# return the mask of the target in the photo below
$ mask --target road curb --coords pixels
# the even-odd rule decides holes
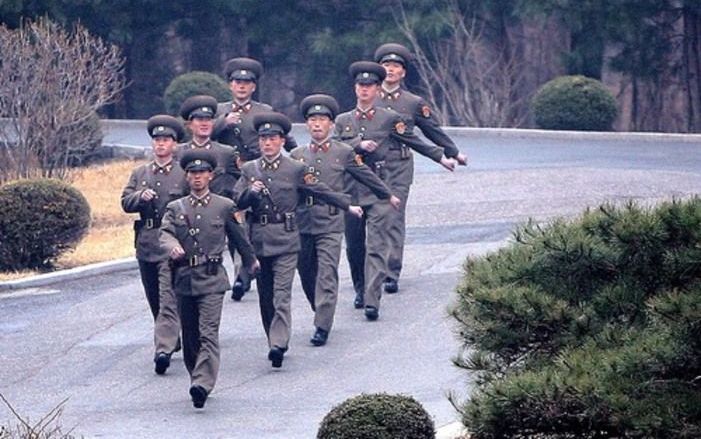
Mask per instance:
[[[22,289],[48,286],[57,282],[65,282],[84,278],[88,276],[92,276],[118,272],[137,268],[138,264],[134,257],[130,257],[111,261],[96,263],[65,270],[42,274],[21,279],[0,282],[0,291],[9,291]]]

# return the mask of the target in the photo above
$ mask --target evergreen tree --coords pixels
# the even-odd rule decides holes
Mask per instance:
[[[451,314],[458,320],[464,351],[455,364],[477,374],[478,385],[470,401],[462,405],[463,421],[476,438],[515,437],[540,434],[546,437],[698,437],[701,433],[701,393],[698,379],[701,369],[701,198],[684,201],[671,201],[649,210],[631,204],[621,207],[606,205],[573,221],[559,220],[546,227],[531,223],[517,230],[513,245],[483,258],[467,260],[464,279],[458,290],[459,299]]]

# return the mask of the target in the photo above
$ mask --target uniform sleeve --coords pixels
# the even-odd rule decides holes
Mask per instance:
[[[226,231],[228,239],[228,248],[232,255],[235,249],[241,256],[243,265],[248,268],[252,266],[255,260],[255,256],[253,248],[248,239],[245,229],[236,219],[235,214],[238,210],[236,207],[232,207],[227,216],[226,227]]]
[[[343,193],[333,191],[329,186],[324,183],[317,180],[313,173],[308,170],[309,169],[305,167],[300,170],[299,176],[300,182],[299,188],[305,194],[311,194],[320,199],[343,210],[348,210],[351,200],[350,195]]]
[[[234,186],[233,194],[233,198],[237,206],[241,209],[245,209],[249,207],[253,207],[259,200],[259,195],[250,190],[249,178],[246,172],[242,171],[241,177],[239,178]]]
[[[124,212],[129,213],[136,213],[140,211],[143,206],[141,198],[142,190],[137,190],[138,183],[136,171],[133,171],[130,176],[129,180],[121,195],[121,205]]]
[[[176,216],[175,209],[172,202],[166,206],[166,211],[162,221],[159,233],[159,242],[161,247],[167,254],[178,245],[180,245],[176,235],[174,220]]]
[[[363,162],[356,159],[356,155],[351,149],[346,156],[345,162],[344,164],[345,172],[352,176],[358,182],[366,186],[380,199],[389,199],[391,196],[391,191],[383,181],[366,165]]]
[[[459,154],[459,150],[452,140],[443,130],[436,119],[428,104],[422,98],[416,109],[414,116],[415,125],[419,127],[426,138],[437,145],[443,148],[446,157],[453,158]]]
[[[284,149],[288,152],[290,152],[295,149],[298,145],[294,137],[288,134],[285,137]]]
[[[443,149],[437,146],[428,144],[424,142],[410,130],[406,122],[402,118],[402,117],[398,115],[393,121],[393,127],[390,136],[401,143],[407,145],[418,153],[427,157],[436,162],[440,162],[443,155]]]

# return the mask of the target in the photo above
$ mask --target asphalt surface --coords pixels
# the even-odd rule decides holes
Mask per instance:
[[[318,349],[307,343],[312,331],[312,314],[297,281],[293,291],[293,337],[282,370],[271,370],[255,292],[237,304],[226,298],[221,327],[222,362],[219,381],[204,410],[195,411],[189,402],[187,373],[178,354],[165,377],[153,375],[151,321],[136,270],[99,274],[40,287],[0,292],[0,391],[20,413],[35,420],[68,397],[60,423],[87,437],[161,437],[314,438],[319,422],[332,406],[361,392],[409,393],[425,405],[439,427],[458,419],[446,396],[449,392],[465,398],[471,378],[450,363],[459,348],[452,321],[447,315],[466,256],[483,254],[507,244],[513,227],[531,217],[544,222],[558,216],[575,216],[584,209],[605,202],[621,203],[631,199],[647,205],[674,197],[685,197],[701,193],[701,137],[641,139],[542,138],[475,133],[455,136],[472,163],[450,175],[428,160],[417,159],[415,180],[409,204],[406,256],[400,294],[383,296],[380,321],[368,322],[352,306],[352,291],[345,259],[341,264],[341,289],[336,322],[327,346]],[[0,421],[9,422],[13,417],[5,407],[0,407]]]

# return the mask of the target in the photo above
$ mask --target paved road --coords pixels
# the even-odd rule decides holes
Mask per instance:
[[[219,382],[204,411],[194,411],[189,403],[187,374],[178,357],[166,376],[158,377],[152,373],[149,313],[135,271],[99,276],[38,289],[16,291],[0,297],[0,390],[21,413],[36,419],[67,397],[62,423],[89,437],[169,437],[313,438],[323,416],[336,403],[361,392],[385,391],[411,394],[423,403],[440,427],[457,418],[445,395],[452,391],[464,397],[470,378],[450,365],[458,349],[451,320],[445,316],[467,255],[479,255],[505,244],[514,225],[530,217],[543,221],[559,215],[570,216],[604,201],[621,202],[631,198],[643,203],[701,193],[701,141],[648,142],[503,138],[487,134],[457,138],[472,161],[472,166],[450,175],[424,159],[417,161],[416,181],[410,201],[406,266],[399,295],[384,297],[380,321],[368,323],[351,305],[352,297],[345,260],[341,272],[341,295],[336,324],[327,347],[313,348],[309,344],[312,316],[297,283],[293,292],[294,329],[291,349],[281,371],[272,370],[266,358],[267,348],[258,317],[256,295],[247,295],[241,303],[225,302],[222,331],[222,366]],[[0,421],[12,418],[7,409],[0,407]]]

